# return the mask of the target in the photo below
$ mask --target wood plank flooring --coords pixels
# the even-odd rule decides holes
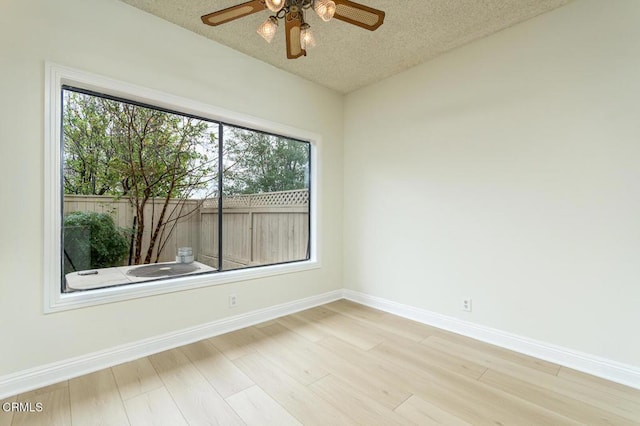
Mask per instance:
[[[341,300],[251,327],[157,354],[13,397],[0,402],[43,403],[42,413],[0,412],[0,426],[21,425],[72,426],[103,425],[370,425],[494,424],[509,425],[640,425],[640,391],[563,367],[398,317],[347,301]]]

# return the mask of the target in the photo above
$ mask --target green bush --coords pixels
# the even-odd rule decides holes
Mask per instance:
[[[64,216],[64,270],[65,274],[73,271],[91,269],[103,268],[121,265],[129,250],[129,244],[124,232],[117,228],[111,216],[103,213],[89,212],[74,212]]]

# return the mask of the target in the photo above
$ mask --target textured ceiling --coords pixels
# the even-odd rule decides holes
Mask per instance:
[[[131,5],[277,67],[343,93],[349,92],[380,80],[430,59],[442,53],[566,4],[572,0],[359,0],[359,2],[386,12],[385,22],[378,30],[371,32],[338,20],[324,22],[312,12],[307,19],[316,37],[317,46],[307,51],[307,56],[293,60],[286,59],[283,24],[271,44],[266,43],[256,32],[257,27],[270,15],[268,10],[216,27],[204,26],[199,16],[241,3],[245,0],[121,0]]]

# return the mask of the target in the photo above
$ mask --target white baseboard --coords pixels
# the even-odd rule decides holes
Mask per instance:
[[[522,353],[619,383],[640,389],[640,368],[520,336],[484,326],[350,290],[345,289],[330,292],[222,319],[205,324],[123,345],[97,352],[26,370],[0,377],[0,400],[15,395],[170,349],[243,328],[343,298],[403,317]]]
[[[344,298],[377,309],[432,326],[450,331],[498,346],[531,356],[635,388],[640,390],[640,368],[543,342],[466,321],[417,308],[351,290],[345,289],[343,292]]]
[[[26,370],[0,377],[0,400],[15,395],[86,374],[156,353],[243,328],[306,309],[334,301],[342,298],[342,289],[330,292],[218,320],[205,324],[158,336],[73,358]]]

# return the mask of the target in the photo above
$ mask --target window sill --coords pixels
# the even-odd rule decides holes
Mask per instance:
[[[137,284],[99,289],[95,289],[88,291],[65,293],[58,292],[45,303],[45,313],[51,313],[128,300],[182,291],[227,284],[261,278],[305,271],[320,268],[318,260],[308,260],[299,262],[228,271],[203,275],[185,276],[158,281],[144,282]]]

